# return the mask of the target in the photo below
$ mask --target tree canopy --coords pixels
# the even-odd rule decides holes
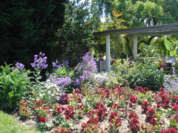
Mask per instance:
[[[176,23],[178,20],[178,1],[176,0],[106,0],[92,0],[92,8],[97,8],[100,12],[100,14],[106,13],[104,14],[112,18],[112,13],[110,12],[114,9],[118,10],[122,12],[123,12],[122,19],[124,19],[125,20],[124,25],[128,27],[128,28],[135,27],[152,26],[156,25],[172,23]],[[150,45],[150,41],[151,42],[155,36],[149,36],[151,37],[138,38],[138,45],[142,44],[143,45]],[[125,38],[126,42],[124,46],[125,48],[126,46],[126,52],[132,54],[131,48],[133,43],[132,42],[132,38]]]

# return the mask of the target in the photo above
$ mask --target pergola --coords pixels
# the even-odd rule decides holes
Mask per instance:
[[[126,38],[127,37],[133,37],[133,56],[135,60],[137,53],[137,37],[144,36],[156,36],[167,35],[171,35],[178,34],[178,23],[174,23],[172,24],[167,24],[155,26],[141,27],[132,28],[124,29],[108,30],[100,32],[95,32],[92,34],[96,37],[102,36],[106,36],[106,61],[107,71],[110,72],[110,35],[117,34],[127,34]]]

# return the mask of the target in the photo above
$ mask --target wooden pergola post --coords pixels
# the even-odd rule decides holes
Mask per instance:
[[[133,39],[133,59],[135,60],[136,59],[137,51],[137,36],[134,36]]]
[[[110,34],[106,35],[106,62],[107,72],[110,73]]]

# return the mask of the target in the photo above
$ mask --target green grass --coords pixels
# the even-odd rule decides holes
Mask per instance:
[[[29,127],[23,124],[21,124],[12,116],[7,114],[2,111],[0,111],[0,133],[41,133],[38,131],[33,127]]]

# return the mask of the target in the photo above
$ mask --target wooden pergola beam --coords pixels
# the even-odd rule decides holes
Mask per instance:
[[[174,31],[170,31],[164,32],[151,32],[145,33],[131,34],[127,34],[126,37],[131,37],[138,36],[136,37],[149,36],[156,36],[169,35],[174,35],[178,34],[178,30]]]
[[[175,32],[173,31],[178,31],[178,23],[174,23],[176,24],[169,24],[156,26],[140,27],[132,28],[124,29],[108,30],[100,32],[94,32],[93,34],[95,37],[100,36],[105,36],[109,34],[111,35],[114,34],[129,34],[130,36],[130,34],[134,35],[132,34],[136,35],[134,34],[146,33],[150,34],[162,32],[164,33],[165,32],[171,33],[172,31]]]

